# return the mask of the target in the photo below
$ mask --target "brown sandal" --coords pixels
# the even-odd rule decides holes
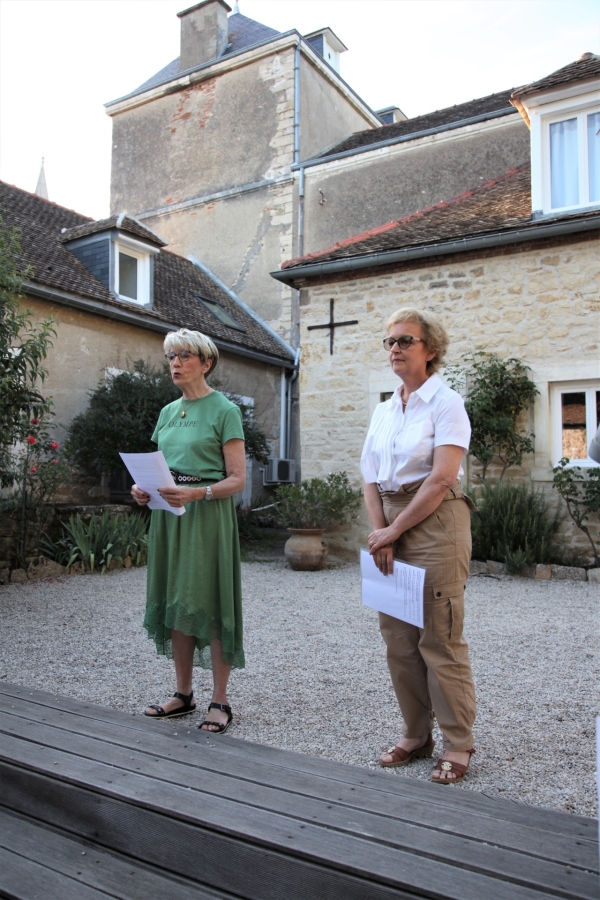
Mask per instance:
[[[380,757],[379,761],[382,767],[402,767],[407,765],[414,759],[431,758],[435,747],[435,743],[430,732],[425,744],[421,747],[408,752],[399,746],[391,747],[386,753],[392,757],[392,762],[384,762]]]
[[[457,783],[463,779],[468,769],[469,763],[465,765],[447,760],[439,759],[432,773],[431,781],[435,783],[447,785]],[[455,778],[451,779],[447,778],[442,779],[438,777],[434,778],[433,776],[435,772],[442,772],[455,774]],[[472,755],[476,750],[473,748],[466,752]]]

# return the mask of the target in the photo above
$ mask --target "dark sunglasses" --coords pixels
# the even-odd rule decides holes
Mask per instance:
[[[165,358],[170,362],[172,362],[177,358],[179,358],[181,362],[185,362],[189,360],[192,356],[196,356],[200,355],[186,350],[182,350],[178,352],[170,352],[165,354]]]
[[[418,338],[411,335],[403,335],[398,338],[388,337],[383,340],[383,346],[386,351],[391,351],[396,342],[401,349],[406,349],[410,347],[413,342],[424,342],[423,339]]]

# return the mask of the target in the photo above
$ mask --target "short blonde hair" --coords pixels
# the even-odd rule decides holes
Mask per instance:
[[[386,325],[388,332],[394,324],[401,322],[412,322],[420,325],[423,333],[423,339],[429,351],[435,351],[435,356],[427,362],[427,373],[431,375],[438,371],[442,365],[446,354],[449,342],[448,334],[440,320],[431,313],[422,311],[415,308],[401,308],[391,315]]]
[[[219,353],[217,347],[211,339],[199,331],[195,331],[182,328],[177,331],[168,333],[165,338],[164,343],[164,349],[166,353],[173,351],[185,350],[197,354],[203,362],[210,361],[212,365],[206,374],[211,374],[215,369],[219,359]]]

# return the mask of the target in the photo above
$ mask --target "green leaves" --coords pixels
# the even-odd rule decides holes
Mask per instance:
[[[98,566],[103,573],[114,558],[123,562],[127,557],[131,558],[133,565],[139,565],[144,561],[147,550],[147,521],[138,514],[133,514],[126,518],[109,513],[106,509],[101,516],[93,515],[87,523],[80,515],[71,516],[68,523],[64,523],[62,536],[55,542],[46,536],[41,546],[46,555],[68,568],[77,562],[82,562],[91,572]]]
[[[586,523],[590,515],[600,513],[600,466],[585,470],[578,466],[571,466],[569,458],[562,458],[554,469],[553,486],[565,501],[569,515],[577,527],[585,533],[591,545],[595,566],[600,568],[600,557],[598,551],[598,546],[593,539]]]
[[[517,429],[517,420],[520,414],[530,408],[539,392],[528,375],[529,368],[516,358],[502,360],[495,355],[481,351],[463,356],[465,365],[449,367],[447,373],[451,386],[457,390],[466,386],[467,397],[465,407],[471,423],[472,431],[470,452],[481,464],[482,470],[480,480],[485,483],[490,465],[497,457],[502,465],[500,481],[508,468],[521,464],[524,455],[533,452],[535,434]]]
[[[352,489],[346,472],[330,473],[326,479],[315,478],[296,484],[282,484],[275,490],[276,508],[276,518],[280,524],[295,528],[326,528],[356,518],[361,501],[362,491]]]

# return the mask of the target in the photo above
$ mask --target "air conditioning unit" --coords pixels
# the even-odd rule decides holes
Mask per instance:
[[[295,482],[295,461],[290,459],[272,458],[268,458],[267,465],[263,470],[263,485],[269,485],[283,483],[291,483]]]

